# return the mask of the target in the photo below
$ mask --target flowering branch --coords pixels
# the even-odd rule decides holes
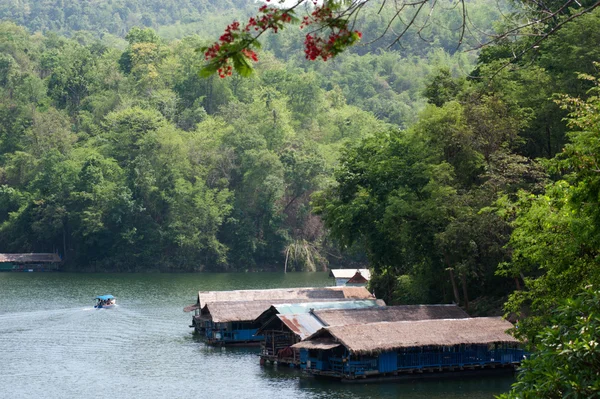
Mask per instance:
[[[207,62],[200,72],[201,76],[209,76],[216,73],[222,78],[230,76],[234,70],[242,76],[249,76],[253,71],[252,63],[258,61],[258,54],[254,51],[260,48],[260,43],[258,39],[262,34],[268,31],[276,33],[286,25],[300,22],[296,16],[295,9],[306,0],[299,0],[294,6],[287,8],[266,5],[260,6],[258,15],[250,18],[243,27],[238,21],[228,25],[224,33],[218,41],[207,47],[200,48]],[[333,0],[325,0],[322,5],[318,5],[317,0],[313,0],[313,10],[311,14],[304,17],[300,24],[301,29],[311,26],[316,26],[316,30],[305,35],[305,54],[307,59],[314,60],[320,58],[325,61],[335,56],[361,39],[362,33],[349,29],[349,21],[342,11],[340,2]],[[316,31],[328,31],[328,34],[320,34]]]

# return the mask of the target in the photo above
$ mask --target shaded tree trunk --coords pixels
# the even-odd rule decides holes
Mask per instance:
[[[466,273],[460,273],[461,282],[463,291],[463,292],[465,311],[469,312],[469,308],[468,289],[467,284]]]
[[[457,305],[460,304],[460,297],[454,274],[454,270],[450,265],[448,257],[446,253],[444,253],[444,257],[447,268],[447,269],[449,273],[454,295],[455,301]]]

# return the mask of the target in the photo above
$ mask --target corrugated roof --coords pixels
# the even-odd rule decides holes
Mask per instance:
[[[0,262],[28,263],[57,263],[61,262],[60,255],[53,253],[4,253],[0,255]]]
[[[438,319],[449,319],[468,318],[469,316],[466,312],[456,305],[403,305],[399,306],[374,307],[359,309],[342,309],[338,310],[322,309],[315,309],[314,314],[325,325],[332,326],[356,324],[362,324],[387,321],[389,322],[419,320]]]
[[[356,272],[358,271],[365,279],[370,280],[371,276],[369,269],[331,269],[330,272],[330,276],[333,276],[335,278],[345,278],[350,279],[355,276]]]
[[[275,304],[267,309],[257,318],[257,322],[265,324],[272,319],[278,314],[298,314],[307,313],[315,309],[323,309],[340,308],[344,309],[361,308],[380,307],[385,306],[385,301],[374,299],[361,300],[343,299],[338,301],[334,301],[302,302],[278,304]]]
[[[310,313],[316,309],[366,309],[384,307],[386,303],[382,300],[345,300],[347,301],[329,302],[318,302],[274,305],[260,315],[256,320],[263,323],[257,334],[264,330],[274,327],[278,329],[280,325],[275,321],[279,320],[302,339],[307,337],[317,331],[324,326],[321,322]]]
[[[298,336],[302,340],[308,337],[313,334],[320,329],[324,327],[319,321],[310,314],[306,313],[302,314],[278,315],[276,316],[287,328]]]
[[[341,299],[372,299],[373,295],[364,287],[318,287],[316,288],[306,287],[300,288],[273,289],[259,290],[212,291],[200,291],[198,294],[198,300],[196,304],[184,308],[184,311],[191,311],[195,309],[202,308],[206,303],[249,301],[270,301],[271,304],[284,302],[301,299],[307,301],[318,301],[329,299],[333,301]]]
[[[292,346],[296,348],[313,348],[311,341],[333,338],[337,342],[342,344],[350,351],[357,354],[363,354],[376,353],[408,347],[433,346],[450,346],[464,344],[518,343],[518,340],[505,332],[513,327],[511,323],[501,318],[478,318],[433,320],[387,322],[327,327],[321,329],[304,341]]]
[[[327,301],[321,302],[304,302],[288,304],[276,304],[271,307],[277,314],[284,314],[286,315],[308,313],[313,310],[332,309],[361,309],[385,306],[385,301],[373,299],[364,299],[362,300],[332,301],[334,302]]]

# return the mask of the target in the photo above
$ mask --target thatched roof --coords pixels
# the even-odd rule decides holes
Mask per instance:
[[[269,301],[273,304],[286,302],[291,300],[320,301],[327,299],[331,300],[348,299],[372,299],[373,295],[364,287],[318,287],[316,288],[305,287],[301,288],[272,289],[258,290],[213,291],[199,291],[197,303],[184,308],[184,311],[191,311],[203,307],[206,303],[225,302],[250,301]]]
[[[59,255],[54,253],[4,253],[0,255],[0,262],[27,263],[58,263],[62,261]]]
[[[404,305],[400,306],[375,307],[360,309],[339,309],[335,310],[329,309],[314,309],[313,314],[326,326],[333,326],[371,323],[388,321],[388,322],[421,320],[436,319],[448,319],[469,318],[468,314],[459,307],[455,305]]]
[[[203,309],[203,313],[210,313],[210,317],[213,322],[221,323],[239,321],[254,321],[263,311],[271,306],[271,302],[259,301],[237,301],[235,302],[221,302],[207,303]]]
[[[314,349],[318,349],[325,350],[332,349],[341,345],[340,343],[330,338],[318,338],[308,341],[303,341],[291,346],[295,348]]]
[[[319,340],[320,346],[324,340],[330,345],[337,343],[344,345],[351,353],[362,354],[376,353],[408,347],[433,346],[450,346],[464,344],[516,343],[520,342],[505,332],[512,327],[511,323],[501,318],[493,318],[478,318],[385,322],[355,325],[335,326],[323,328],[312,335],[305,340],[294,345],[295,348],[315,348],[315,344],[311,341]]]
[[[355,276],[358,271],[366,280],[370,280],[371,275],[369,269],[331,269],[329,275],[337,279],[350,279]]]

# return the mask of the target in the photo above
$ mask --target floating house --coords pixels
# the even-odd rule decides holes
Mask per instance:
[[[259,326],[255,321],[256,317],[262,313],[265,309],[271,306],[271,302],[259,301],[238,301],[234,302],[221,302],[207,303],[201,310],[199,315],[194,317],[193,321],[196,331],[202,333],[209,344],[237,344],[258,343],[262,337],[255,336]]]
[[[204,336],[207,343],[213,345],[258,344],[265,338],[257,331],[261,324],[258,320],[261,314],[272,306],[272,301],[234,301],[230,302],[208,302],[193,319],[193,325],[196,331]],[[310,302],[311,306],[321,308],[334,307],[336,302],[326,301],[328,302]],[[296,299],[297,304],[288,304],[284,306],[302,307],[304,299]],[[342,302],[350,304],[354,300],[339,299]],[[363,300],[362,302],[369,302],[376,303],[376,300]]]
[[[57,270],[61,260],[60,256],[55,253],[4,253],[0,255],[0,271],[23,271],[27,272],[40,271],[53,271]]]
[[[312,375],[330,377],[345,380],[354,380],[358,378],[388,377],[427,372],[439,372],[472,369],[514,367],[520,363],[526,354],[520,347],[518,340],[505,332],[512,327],[511,323],[500,318],[465,318],[455,319],[388,322],[326,327],[321,329],[306,339],[291,347],[300,350],[302,368]]]
[[[366,286],[371,277],[369,269],[331,269],[329,275],[335,279],[335,286]]]
[[[257,333],[264,336],[261,346],[261,364],[267,362],[300,366],[299,350],[289,348],[293,345],[305,339],[324,327],[389,321],[387,322],[414,320],[463,318],[470,317],[461,308],[455,305],[420,305],[386,306],[382,300],[378,300],[371,304],[364,304],[368,301],[358,301],[320,306],[316,304],[274,305],[257,319],[257,323],[261,325]]]
[[[318,309],[339,310],[372,309],[384,307],[385,301],[372,299],[370,300],[357,300],[330,302],[317,302],[273,305],[259,316],[255,322],[260,326],[256,334],[262,336],[261,345],[261,365],[268,361],[274,363],[294,365],[300,365],[299,351],[289,348],[294,344],[309,336],[324,326],[312,313]]]
[[[199,292],[197,304],[186,307],[183,311],[195,311],[192,321],[192,327],[206,337],[208,343],[221,345],[258,343],[263,337],[255,335],[259,326],[254,322],[260,314],[269,309],[271,305],[283,302],[293,303],[300,302],[341,301],[353,299],[374,299],[365,287],[320,287],[318,288],[299,288],[260,290],[219,291]]]

